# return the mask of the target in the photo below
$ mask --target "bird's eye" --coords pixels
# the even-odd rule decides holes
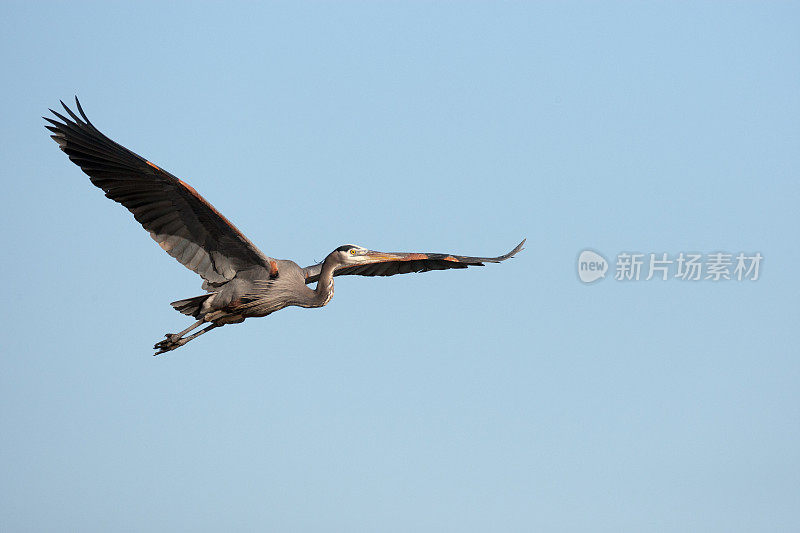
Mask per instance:
[[[350,249],[349,253],[352,255],[356,255],[357,252],[356,249],[352,248],[354,249]]]

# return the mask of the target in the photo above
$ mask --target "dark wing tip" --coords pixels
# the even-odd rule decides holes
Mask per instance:
[[[77,96],[76,94],[75,97],[75,101],[77,109],[82,117],[86,124],[91,126],[94,127],[92,123],[90,122],[83,109],[81,105]]]
[[[513,257],[522,250],[524,249],[523,247],[527,239],[525,238],[513,249],[509,252],[503,255],[494,258],[486,259],[487,261],[494,262],[501,262]]]
[[[48,109],[50,112],[61,120],[67,125],[73,124],[82,125],[86,125],[94,127],[86,115],[79,101],[77,96],[75,96],[75,104],[80,116],[76,114],[65,104],[63,100],[59,100],[59,102],[67,114],[72,120],[69,119],[65,116],[51,108]],[[45,117],[41,117],[52,122],[54,121],[51,118]]]
[[[66,146],[66,141],[65,136],[62,130],[63,124],[60,123],[48,117],[41,117],[46,121],[53,125],[45,125],[45,128],[54,134],[50,136],[54,141],[58,143],[59,147],[64,150]]]
[[[512,257],[524,249],[524,246],[528,238],[524,238],[512,251],[507,254],[506,254],[508,258]]]
[[[82,121],[64,102],[60,100],[61,105],[68,114],[76,124],[81,125],[85,125]]]

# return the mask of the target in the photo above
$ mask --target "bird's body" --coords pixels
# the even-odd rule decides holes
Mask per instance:
[[[178,334],[167,334],[165,340],[156,343],[157,354],[173,350],[211,329],[227,324],[242,322],[249,317],[262,317],[289,306],[322,307],[331,300],[334,290],[334,275],[386,276],[404,273],[467,267],[505,260],[521,250],[524,240],[513,251],[498,257],[471,257],[446,254],[377,252],[354,245],[342,245],[328,255],[323,262],[303,268],[290,260],[275,259],[264,254],[233,225],[190,186],[171,174],[106,137],[90,123],[76,98],[76,104],[80,117],[61,102],[70,119],[51,110],[62,122],[46,117],[53,138],[67,154],[109,198],[124,205],[167,253],[203,278],[203,288],[207,294],[173,302],[175,309],[198,320],[191,326]],[[189,336],[189,332],[202,325],[206,327]],[[315,282],[316,289],[308,287]]]

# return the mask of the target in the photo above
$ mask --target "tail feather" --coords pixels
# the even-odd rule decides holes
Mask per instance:
[[[211,295],[207,294],[208,295],[203,295],[176,301],[172,302],[171,305],[179,312],[193,317],[197,319],[201,319],[201,311],[203,304]]]

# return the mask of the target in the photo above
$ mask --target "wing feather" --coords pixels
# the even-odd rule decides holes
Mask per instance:
[[[103,190],[107,197],[125,206],[166,252],[210,283],[221,283],[232,278],[237,271],[254,266],[268,266],[270,260],[231,223],[191,187],[176,177],[105,136],[89,121],[76,97],[77,114],[61,102],[68,117],[54,110],[50,110],[59,120],[43,117],[49,124],[45,126],[68,157],[88,175],[92,183]]]
[[[417,253],[393,252],[389,254],[396,257],[388,260],[377,260],[371,263],[365,263],[341,267],[334,272],[334,276],[349,275],[374,276],[393,276],[391,275],[450,269],[463,269],[472,266],[484,266],[484,263],[499,263],[512,257],[522,250],[525,240],[523,240],[511,251],[503,255],[495,257],[477,257],[435,253]],[[322,264],[317,264],[304,268],[306,276],[305,282],[309,284],[318,281]]]

